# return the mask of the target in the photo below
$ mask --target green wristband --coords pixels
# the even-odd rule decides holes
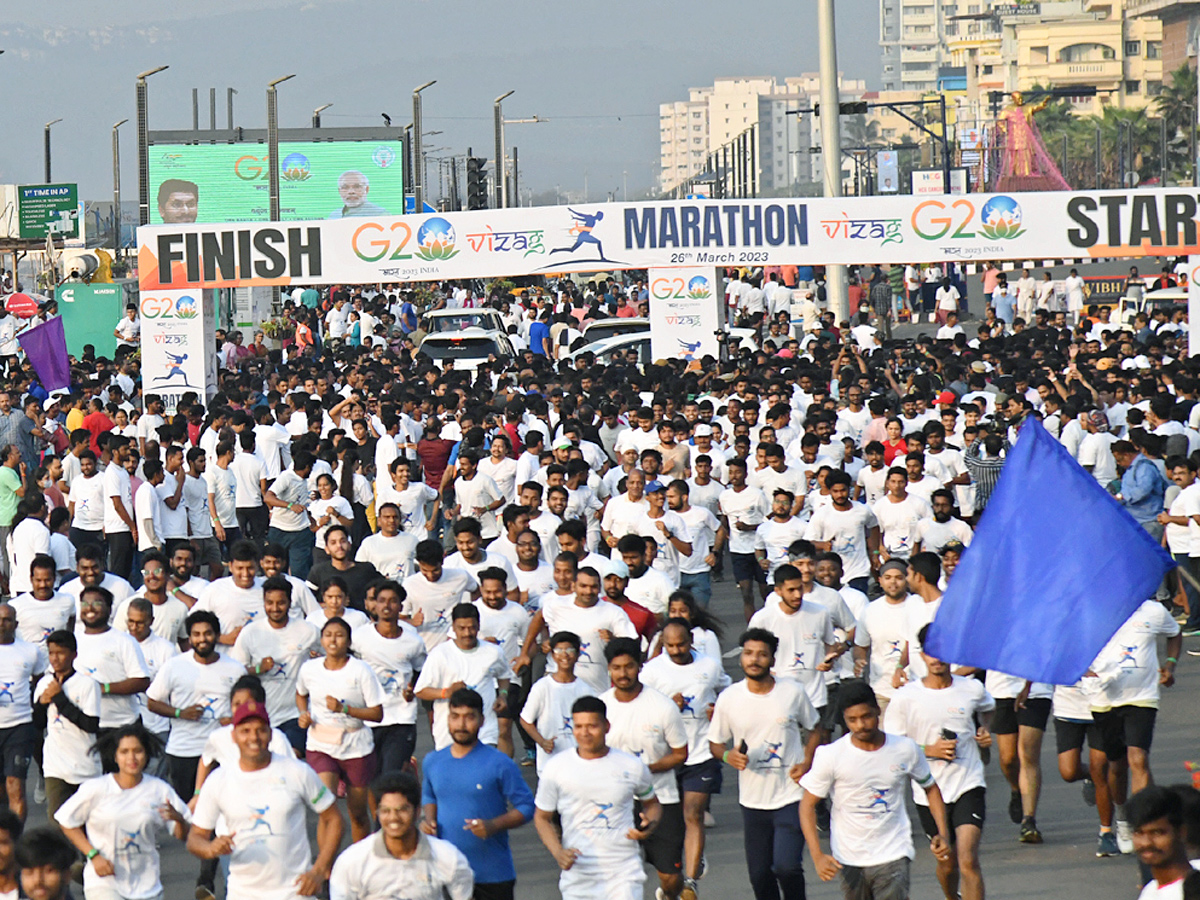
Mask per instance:
[[[723,753],[722,762],[728,764],[728,756],[731,751],[727,750]]]
[[[90,861],[91,860],[100,854],[100,850],[96,848],[91,849],[93,850],[88,851],[86,855],[86,859]]]
[[[181,717],[181,709],[179,708],[175,708],[174,713],[174,717],[177,719]]]
[[[1167,656],[1166,661],[1173,664],[1177,664],[1179,660],[1175,657],[1168,657]]]

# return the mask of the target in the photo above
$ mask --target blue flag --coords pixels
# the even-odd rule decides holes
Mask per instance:
[[[1038,421],[1030,419],[1023,425],[971,543],[954,573],[926,640],[928,651],[936,658],[1054,684],[1074,684],[1114,633],[1153,592],[1174,561]]]

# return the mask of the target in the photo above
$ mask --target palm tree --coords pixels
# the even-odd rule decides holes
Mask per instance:
[[[843,120],[841,128],[841,144],[846,147],[854,147],[883,148],[884,142],[880,139],[878,122],[874,120],[868,120],[864,114],[856,114]]]
[[[1167,149],[1167,176],[1191,181],[1193,164],[1191,149],[1196,132],[1197,75],[1189,66],[1183,65],[1172,73],[1170,83],[1154,101],[1161,116],[1166,119],[1169,138]]]

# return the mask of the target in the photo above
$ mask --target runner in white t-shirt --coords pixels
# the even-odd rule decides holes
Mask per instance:
[[[800,811],[801,824],[818,876],[824,881],[832,880],[840,870],[845,895],[859,897],[898,897],[907,895],[910,863],[915,854],[904,791],[910,781],[923,789],[937,830],[931,841],[931,851],[938,860],[948,860],[952,851],[945,805],[922,749],[910,738],[885,734],[880,728],[881,713],[872,689],[865,683],[846,684],[842,698],[842,717],[848,733],[831,745],[817,748],[811,769],[800,781],[805,792]],[[831,799],[830,855],[823,853],[817,827],[817,804],[824,798]]]
[[[571,714],[576,747],[551,756],[539,779],[534,820],[538,835],[562,870],[558,886],[564,900],[642,900],[645,877],[638,841],[650,836],[660,823],[661,809],[647,764],[637,757],[606,745],[608,726],[606,705],[597,697],[581,697],[573,703]],[[640,814],[635,814],[635,800],[641,803]]]

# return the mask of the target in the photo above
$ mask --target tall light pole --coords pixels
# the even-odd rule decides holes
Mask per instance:
[[[45,124],[44,129],[44,167],[45,183],[49,184],[52,180],[51,153],[51,126],[64,120],[61,118],[57,118]]]
[[[138,158],[139,208],[139,225],[149,224],[148,145],[148,126],[147,119],[148,107],[147,78],[170,67],[163,65],[139,74],[136,83],[137,144]]]
[[[422,145],[422,105],[421,92],[436,83],[436,79],[427,82],[414,89],[412,94],[413,106],[412,138],[413,144],[411,157],[413,170],[414,194],[414,213],[419,214],[423,211],[424,195],[424,181]]]
[[[114,231],[113,244],[114,254],[120,254],[120,237],[122,217],[121,212],[121,185],[120,170],[119,127],[129,121],[125,118],[112,125],[113,182],[114,224]]]
[[[280,168],[278,140],[277,97],[277,85],[295,77],[294,73],[268,82],[267,93],[268,156],[269,174],[269,215],[271,221],[278,221],[280,217]]]
[[[819,70],[821,85],[821,128],[823,155],[824,197],[842,197],[840,134],[840,98],[834,12],[834,0],[818,0],[818,24]],[[826,265],[826,288],[828,308],[832,311],[838,324],[849,318],[847,271],[845,265]]]
[[[502,101],[513,94],[515,90],[510,90],[495,99],[494,104],[495,171],[495,202],[496,208],[507,208],[507,180],[505,171],[504,128],[504,123],[502,111]]]
[[[328,103],[314,109],[312,119],[312,127],[318,130],[321,126],[320,113],[329,108],[334,104]]]
[[[531,117],[514,119],[506,119],[501,116],[500,123],[500,141],[503,146],[505,139],[505,129],[508,124],[540,124],[550,120],[535,115]],[[519,188],[517,178],[517,149],[514,145],[512,149],[512,188],[511,192],[516,198],[516,206],[520,207]],[[506,207],[508,202],[508,179],[504,178],[504,200]],[[497,171],[503,175],[504,171],[502,168]]]

